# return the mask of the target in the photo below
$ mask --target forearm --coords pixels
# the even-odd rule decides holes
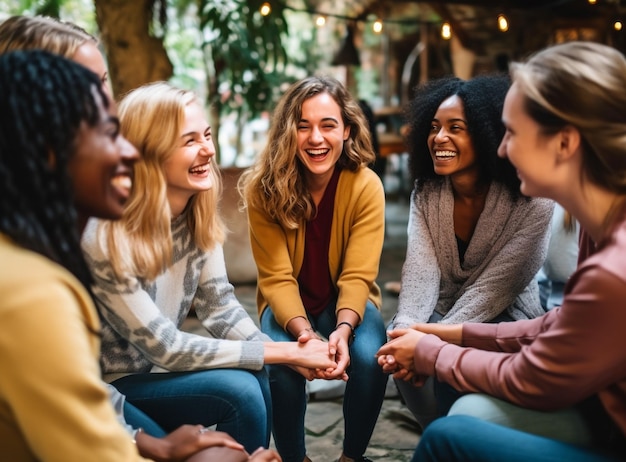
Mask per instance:
[[[167,462],[172,460],[170,455],[171,449],[171,445],[166,440],[153,437],[142,431],[138,431],[135,435],[135,441],[139,452],[141,456],[154,460],[156,462]]]
[[[457,345],[462,345],[463,324],[452,324],[430,323],[419,323],[411,326],[412,329],[428,334],[432,334],[437,336],[442,340]]]

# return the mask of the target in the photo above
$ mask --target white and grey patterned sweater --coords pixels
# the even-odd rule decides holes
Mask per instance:
[[[402,288],[399,298],[398,312],[393,321],[393,328],[407,327],[417,322],[426,323],[435,310],[443,316],[441,323],[488,322],[505,310],[515,319],[534,318],[544,313],[540,305],[537,282],[533,279],[546,257],[553,206],[552,200],[534,198],[529,200],[521,198],[514,203],[503,185],[495,182],[491,184],[484,207],[461,264],[453,222],[454,200],[450,179],[441,182],[428,181],[417,195],[412,194],[408,232],[407,253],[402,272]]]
[[[188,371],[215,368],[241,368],[260,371],[264,363],[264,348],[262,342],[272,340],[261,332],[234,295],[233,287],[227,278],[222,246],[218,245],[210,252],[202,252],[192,240],[184,214],[171,223],[174,242],[174,263],[151,284],[133,277],[119,282],[114,276],[105,242],[97,239],[97,219],[90,220],[83,236],[83,249],[95,280],[93,290],[102,322],[102,347],[101,364],[106,382],[131,373],[169,371]],[[192,307],[210,336],[206,337],[180,331],[180,327]]]

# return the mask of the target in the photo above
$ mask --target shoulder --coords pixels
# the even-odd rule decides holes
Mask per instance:
[[[380,185],[382,188],[382,182],[379,176],[370,168],[364,166],[355,171],[352,171],[347,169],[343,169],[340,174],[339,181],[339,185],[361,186],[362,187],[370,186],[372,187]]]
[[[99,239],[99,230],[103,222],[94,218],[92,218],[88,221],[81,237],[81,246],[86,253],[93,257],[95,253],[106,253],[106,247],[103,242]]]
[[[551,221],[554,208],[554,200],[543,198],[533,198],[521,197],[515,201],[515,206],[518,210],[518,212],[527,216],[533,216],[538,219],[541,218],[547,222]]]
[[[347,208],[364,206],[365,204],[379,208],[384,208],[385,198],[384,188],[380,179],[377,174],[367,167],[363,167],[356,171],[343,170],[339,178],[336,195],[342,201],[336,201],[335,204],[340,204]]]
[[[4,236],[0,235],[0,278],[0,291],[3,301],[2,306],[5,310],[13,307],[35,303],[48,304],[56,304],[62,307],[70,304],[78,299],[85,303],[90,303],[90,296],[80,282],[66,269],[43,256],[14,244]]]
[[[626,218],[623,221],[614,227],[612,232],[606,239],[601,242],[596,250],[582,262],[580,266],[591,266],[596,265],[615,275],[622,283],[626,282],[626,258],[623,257],[626,253]],[[588,237],[587,233],[583,231],[583,239]]]

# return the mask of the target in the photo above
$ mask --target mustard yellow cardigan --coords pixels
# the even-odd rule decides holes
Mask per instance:
[[[371,169],[364,167],[355,172],[343,170],[340,175],[336,192],[329,248],[329,268],[331,279],[338,293],[336,310],[347,308],[356,312],[362,320],[367,300],[371,300],[380,310],[382,300],[380,290],[375,281],[378,274],[380,258],[384,239],[385,211],[385,197],[382,183],[379,178]],[[284,329],[291,319],[307,315],[300,297],[297,279],[303,261],[306,226],[305,222],[296,230],[286,229],[262,211],[251,207],[248,211],[251,245],[258,272],[257,291],[257,305],[260,316],[269,305],[279,323]]]
[[[50,461],[73,461],[126,462],[147,460],[140,457],[130,436],[118,421],[100,372],[98,361],[100,342],[97,332],[100,327],[98,316],[90,296],[77,279],[62,267],[42,256],[17,245],[0,233],[0,324],[2,330],[0,340],[0,459],[13,462]]]

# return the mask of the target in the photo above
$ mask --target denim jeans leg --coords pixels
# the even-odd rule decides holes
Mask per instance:
[[[593,434],[583,415],[574,407],[548,412],[524,408],[482,393],[471,393],[463,396],[454,402],[447,415],[462,415],[471,416],[479,419],[526,432],[582,446],[590,446],[593,441]]]
[[[560,461],[577,462],[614,462],[620,460],[619,456],[610,454],[603,450],[595,450],[520,431],[468,416],[456,415],[438,419],[428,426],[421,438],[411,462],[445,462],[449,461],[466,462],[504,462],[556,462]]]
[[[127,424],[131,426],[135,429],[141,428],[146,433],[154,437],[159,438],[166,436],[167,433],[152,419],[139,409],[127,401],[124,402],[123,410],[124,418]]]
[[[249,453],[261,446],[269,446],[269,416],[271,401],[267,374],[264,369],[260,371],[252,371],[237,369],[215,369],[190,372],[152,373],[134,374],[116,380],[113,384],[125,396],[128,402],[146,414],[168,433],[184,424],[201,424],[207,426],[217,425],[217,429],[229,434],[243,445]]]
[[[366,451],[378,418],[384,397],[388,376],[378,364],[375,355],[380,347],[386,342],[386,332],[381,313],[369,300],[366,305],[363,319],[355,331],[356,337],[350,348],[351,362],[347,371],[349,378],[347,383],[343,401],[343,406],[345,433],[343,450],[345,455],[354,459],[360,458]],[[317,329],[327,337],[336,326],[336,317],[335,312],[336,300],[317,318]]]
[[[276,447],[284,462],[302,462],[306,453],[305,438],[305,417],[307,400],[306,393],[306,381],[304,377],[287,366],[275,365],[268,365],[273,407],[273,422],[272,431]],[[275,341],[295,341],[295,339],[278,324],[269,306],[261,316],[261,330]]]

